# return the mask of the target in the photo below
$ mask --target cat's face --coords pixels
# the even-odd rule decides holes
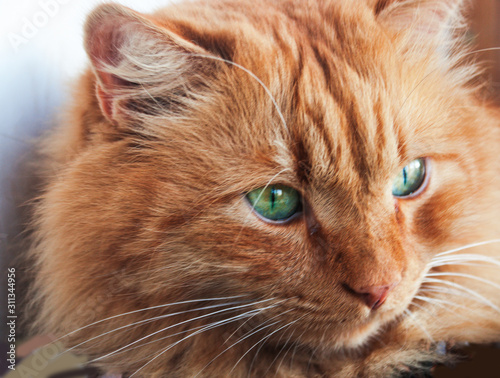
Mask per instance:
[[[405,12],[347,2],[311,2],[299,5],[293,2],[253,9],[248,3],[186,6],[184,11],[164,11],[149,19],[118,7],[102,7],[88,22],[86,46],[97,76],[97,97],[93,91],[93,73],[84,77],[83,102],[73,112],[81,127],[60,173],[49,186],[41,212],[42,248],[51,249],[53,262],[45,264],[46,285],[70,307],[78,307],[77,298],[105,291],[111,271],[120,277],[114,284],[116,296],[109,299],[97,319],[134,309],[199,298],[239,296],[257,302],[253,308],[263,309],[256,317],[295,330],[289,337],[316,348],[355,349],[404,315],[417,292],[436,252],[491,234],[491,196],[482,192],[499,167],[484,168],[493,155],[497,131],[480,119],[462,82],[467,70],[456,66],[442,46],[437,46],[435,24],[428,22],[422,36],[403,31],[398,24],[417,22]],[[274,218],[267,212],[277,196],[285,197],[283,214]],[[278,331],[268,342],[283,336]]]

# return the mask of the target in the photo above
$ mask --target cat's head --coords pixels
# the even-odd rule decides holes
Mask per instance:
[[[483,190],[494,181],[498,166],[491,165],[499,135],[477,101],[471,83],[476,72],[457,51],[455,28],[460,20],[459,1],[367,1],[341,1],[214,1],[172,6],[148,17],[118,5],[102,5],[89,16],[85,32],[85,46],[93,68],[84,76],[68,120],[53,147],[60,156],[61,168],[49,183],[39,210],[39,253],[46,314],[52,312],[52,327],[62,333],[112,315],[173,302],[223,297],[251,305],[240,311],[261,310],[250,315],[271,324],[269,343],[283,335],[276,329],[286,326],[291,338],[306,345],[335,349],[355,349],[404,314],[421,285],[430,261],[438,251],[493,236],[492,195]],[[90,317],[81,315],[92,298],[105,297]],[[120,342],[112,335],[97,348],[108,351]],[[136,328],[124,340],[143,332]]]

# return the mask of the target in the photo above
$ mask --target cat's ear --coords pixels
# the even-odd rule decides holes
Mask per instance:
[[[391,28],[402,31],[408,35],[411,42],[415,44],[421,43],[424,44],[435,43],[442,50],[449,49],[454,42],[455,31],[463,26],[463,11],[465,0],[367,0],[372,7],[379,21]]]
[[[196,56],[207,55],[207,51],[175,34],[164,27],[156,24],[155,20],[118,4],[105,4],[96,8],[89,16],[85,28],[84,45],[97,78],[96,89],[98,101],[103,114],[114,124],[129,119],[138,113],[151,114],[160,108],[164,110],[179,102],[181,98],[186,97],[186,92],[192,85],[192,78],[203,71],[204,60],[195,58]]]

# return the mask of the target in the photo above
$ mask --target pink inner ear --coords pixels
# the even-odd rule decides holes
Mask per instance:
[[[96,92],[99,104],[101,109],[105,115],[109,120],[113,121],[114,117],[113,116],[112,101],[112,97],[103,90],[101,85],[97,84],[96,88]]]
[[[105,74],[100,68],[104,65],[109,65],[114,66],[118,65],[122,58],[120,50],[126,39],[127,29],[127,23],[130,23],[130,20],[123,17],[109,16],[89,31],[86,42],[88,54],[94,66],[100,75],[100,78],[105,86],[122,85],[128,83],[112,75]]]
[[[379,0],[378,5],[382,4],[383,8],[377,8],[380,12],[379,16],[389,24],[398,29],[404,30],[410,28],[415,32],[416,36],[438,36],[444,31],[449,30],[453,25],[453,20],[461,14],[457,10],[463,0],[417,1],[409,2],[394,0]]]
[[[86,35],[86,49],[99,80],[96,91],[101,109],[108,119],[114,122],[113,107],[113,95],[114,89],[132,84],[131,83],[115,75],[109,73],[101,69],[106,65],[115,66],[119,64],[122,58],[120,49],[126,41],[127,35],[130,32],[131,26],[135,21],[123,16],[115,14],[104,14],[93,22],[89,22]]]
[[[131,32],[130,27],[137,22],[132,15],[128,15],[123,7],[108,4],[100,7],[90,17],[85,30],[85,44],[86,50],[91,60],[98,68],[99,62],[114,65],[118,64],[120,60],[120,49],[126,40],[126,35]]]

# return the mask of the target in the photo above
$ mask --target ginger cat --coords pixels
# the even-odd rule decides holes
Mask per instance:
[[[430,363],[447,360],[441,348],[466,342],[485,343],[500,341],[500,158],[500,115],[483,100],[473,55],[462,42],[463,0],[205,0],[172,5],[147,16],[116,4],[102,4],[89,16],[85,29],[85,46],[91,64],[75,87],[74,97],[59,127],[45,140],[45,186],[33,217],[36,239],[32,251],[38,272],[33,294],[40,311],[38,327],[62,337],[66,346],[88,355],[104,371],[129,377],[383,377],[417,371]]]

